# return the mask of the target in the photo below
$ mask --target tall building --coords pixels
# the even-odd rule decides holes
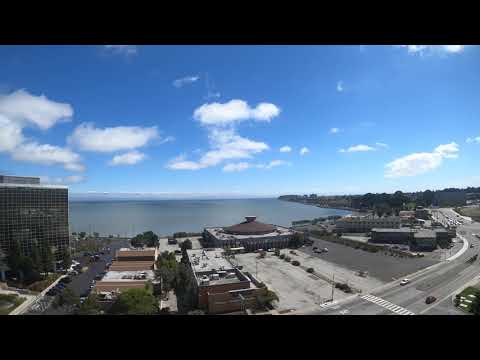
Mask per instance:
[[[33,246],[49,246],[57,250],[69,247],[68,193],[67,186],[47,185],[41,185],[38,178],[28,178],[4,176],[0,176],[0,247],[7,252],[15,242],[18,242],[23,253],[29,255]]]

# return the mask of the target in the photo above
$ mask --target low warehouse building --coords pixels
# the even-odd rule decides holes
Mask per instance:
[[[371,242],[375,243],[392,244],[409,244],[413,237],[413,232],[410,228],[388,229],[374,228],[371,232]]]
[[[353,233],[357,232],[360,233],[370,232],[374,228],[386,228],[390,229],[395,228],[399,228],[401,224],[400,217],[395,217],[393,216],[389,217],[375,218],[371,216],[347,216],[343,217],[335,222],[336,227],[336,231],[340,233]]]

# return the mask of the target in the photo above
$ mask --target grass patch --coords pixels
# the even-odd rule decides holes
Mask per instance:
[[[48,275],[45,279],[34,283],[28,286],[28,289],[32,291],[39,292],[43,291],[44,290],[48,287],[62,275],[60,274],[53,273]]]
[[[480,222],[480,207],[458,207],[453,210],[461,215],[465,216],[470,217],[475,221]]]
[[[25,301],[26,299],[16,294],[0,294],[0,315],[7,315]]]
[[[458,299],[458,308],[465,312],[470,313],[472,313],[472,310],[471,305],[473,304],[474,298],[469,295],[474,295],[478,298],[480,299],[480,289],[473,287],[468,287],[465,289],[459,294],[455,297]],[[461,298],[463,297],[464,299]]]

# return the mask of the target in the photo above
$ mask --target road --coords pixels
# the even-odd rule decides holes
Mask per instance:
[[[400,286],[401,279],[387,284],[369,293],[351,297],[345,301],[322,308],[308,309],[298,314],[321,315],[405,315],[458,314],[464,314],[451,304],[452,297],[466,284],[476,279],[480,282],[480,260],[470,264],[465,262],[480,251],[480,240],[472,234],[480,234],[480,223],[465,223],[457,227],[457,233],[464,237],[475,248],[468,247],[465,252],[455,259],[450,261],[446,261],[433,265],[410,276],[411,282],[404,286]],[[426,296],[435,296],[438,300],[431,304],[425,304]],[[451,209],[439,209],[438,211],[447,216],[451,216]]]

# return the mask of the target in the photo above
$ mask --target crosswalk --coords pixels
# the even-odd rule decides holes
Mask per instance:
[[[370,294],[368,294],[361,297],[361,298],[368,301],[385,308],[386,309],[390,311],[399,315],[415,315],[414,313],[400,306],[394,304],[381,298],[375,296]]]

